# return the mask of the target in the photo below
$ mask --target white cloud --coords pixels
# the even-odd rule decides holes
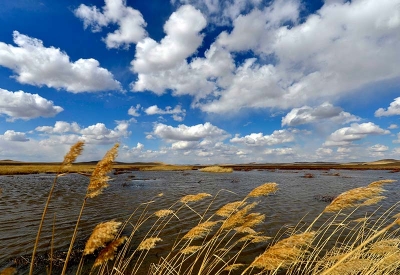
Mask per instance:
[[[371,122],[366,123],[361,123],[363,124],[354,123],[349,127],[345,127],[337,130],[330,135],[327,139],[323,146],[343,146],[350,145],[354,141],[360,140],[365,138],[369,135],[378,135],[389,134],[390,131],[382,129],[377,125]]]
[[[232,143],[243,144],[249,146],[264,146],[268,145],[268,146],[280,144],[294,141],[294,136],[290,131],[286,130],[276,130],[270,135],[264,135],[261,133],[253,133],[249,135],[242,137],[241,138],[239,134],[235,135],[236,136],[229,141]]]
[[[385,152],[389,150],[389,147],[381,144],[376,144],[374,145],[369,147],[368,150],[372,152]]]
[[[338,147],[337,149],[337,153],[342,154],[346,154],[351,153],[352,149],[348,147]]]
[[[325,120],[329,120],[338,123],[347,123],[360,120],[361,119],[347,112],[344,112],[340,107],[336,107],[329,103],[326,102],[314,108],[307,106],[292,109],[286,116],[282,118],[282,126],[286,125],[291,126],[296,126],[298,125],[312,123]]]
[[[316,154],[319,156],[324,157],[332,155],[333,151],[332,149],[328,148],[319,148],[316,150]]]
[[[400,97],[398,97],[394,99],[394,100],[389,106],[386,111],[384,108],[379,108],[379,109],[375,111],[375,116],[378,117],[387,116],[400,115]]]
[[[63,108],[59,106],[54,106],[53,102],[42,97],[37,94],[32,94],[21,91],[13,92],[5,90],[0,88],[0,114],[4,114],[10,117],[6,120],[13,121],[19,119],[29,120],[30,119],[40,117],[52,117],[63,111]]]
[[[80,59],[74,62],[71,62],[68,55],[57,48],[52,47],[46,48],[41,40],[20,34],[18,31],[13,31],[14,43],[19,47],[17,47],[0,42],[0,65],[8,68],[14,71],[16,80],[21,83],[39,86],[45,85],[51,88],[60,89],[64,89],[72,93],[87,92],[92,92],[108,90],[121,90],[121,85],[118,81],[114,80],[112,73],[101,67],[98,61],[94,59]]]
[[[179,105],[172,109],[172,107],[168,106],[167,106],[165,110],[160,109],[157,105],[155,105],[148,107],[144,112],[148,115],[172,115],[173,119],[176,121],[183,121],[184,118],[186,114],[186,110],[181,108],[181,106]]]
[[[272,148],[268,148],[264,150],[263,153],[267,155],[274,155],[278,156],[293,155],[296,153],[294,149],[292,148],[278,148],[270,149]]]
[[[110,24],[117,24],[119,28],[114,33],[108,33],[104,40],[108,48],[118,48],[123,46],[128,49],[130,44],[139,42],[147,35],[144,28],[146,24],[141,13],[133,8],[126,6],[126,0],[105,0],[105,5],[102,12],[95,6],[90,7],[82,4],[74,11],[75,15],[83,21],[85,29],[90,26],[93,32],[99,32],[102,28],[107,26]]]
[[[387,128],[390,129],[397,129],[398,127],[398,125],[394,124],[389,124],[391,125]]]
[[[233,23],[234,28],[231,33],[223,32],[220,35],[218,39],[218,43],[226,47],[231,51],[245,51],[251,49],[258,52],[261,44],[273,42],[272,39],[276,30],[281,24],[290,22],[295,23],[298,19],[300,11],[300,1],[294,0],[277,0],[272,2],[270,6],[266,7],[262,10],[258,9],[253,9],[250,13],[236,17]]]
[[[5,131],[4,135],[0,136],[1,137],[8,141],[26,142],[30,140],[27,138],[25,133],[21,132],[16,132],[13,130],[8,130],[6,131]]]
[[[212,46],[220,52],[225,52],[227,57],[231,56],[230,51],[248,51],[252,57],[235,66],[232,62],[219,74],[213,72],[203,73],[204,66],[194,67],[196,60],[209,61],[208,57],[183,61],[171,69],[144,74],[139,74],[137,82],[130,85],[134,91],[150,90],[160,95],[170,88],[174,95],[188,94],[194,96],[193,105],[206,112],[221,113],[231,113],[246,108],[296,108],[303,105],[316,104],[337,99],[340,94],[360,92],[363,87],[379,82],[391,81],[400,77],[400,56],[398,52],[400,45],[400,17],[398,7],[400,0],[360,0],[332,3],[327,3],[318,11],[302,21],[297,20],[301,5],[299,1],[277,0],[264,10],[268,17],[256,9],[245,15],[238,17],[230,34],[222,33]],[[183,1],[187,3],[198,3],[198,1]],[[224,60],[221,54],[217,60]],[[293,24],[284,25],[289,21]]]
[[[146,38],[137,44],[135,58],[132,62],[132,71],[136,73],[153,73],[157,71],[167,70],[173,68],[195,52],[201,44],[204,36],[198,33],[206,26],[206,20],[201,12],[189,5],[184,5],[171,15],[169,19],[164,26],[164,30],[166,35],[159,44],[154,40],[150,38]]]
[[[171,147],[172,149],[183,150],[192,149],[198,145],[198,142],[196,141],[178,141],[173,143],[172,142]]]
[[[400,133],[398,133],[397,136],[397,140],[393,140],[393,143],[400,143]]]
[[[48,139],[42,140],[42,143],[49,144],[56,144],[62,142],[66,144],[72,144],[78,141],[78,140],[82,140],[89,144],[110,144],[118,142],[123,138],[127,137],[132,133],[128,131],[129,121],[116,121],[117,126],[113,129],[108,129],[104,123],[98,123],[89,126],[85,128],[82,128],[75,122],[70,123],[62,121],[57,121],[54,126],[40,126],[35,129],[38,132],[42,132],[50,136]]]
[[[213,43],[205,53],[205,58],[195,58],[189,63],[185,60],[178,64],[173,68],[169,70],[157,71],[147,74],[139,74],[136,82],[131,83],[131,89],[135,92],[151,91],[159,95],[163,94],[167,89],[171,89],[174,95],[192,95],[195,99],[194,103],[199,99],[204,98],[208,95],[216,90],[216,85],[223,87],[229,87],[232,77],[232,73],[235,67],[232,55],[227,50]]]
[[[340,94],[356,91],[365,86],[376,82],[400,78],[400,73],[398,48],[400,48],[400,24],[398,7],[400,0],[384,0],[379,2],[372,0],[359,0],[333,5],[325,5],[316,14],[310,15],[303,23],[290,27],[278,27],[273,30],[266,30],[265,37],[256,45],[248,44],[253,47],[248,49],[262,54],[275,56],[276,64],[262,65],[253,65],[244,70],[243,65],[237,70],[235,79],[230,87],[221,91],[214,100],[205,102],[201,108],[205,111],[218,113],[229,112],[242,108],[259,108],[274,107],[285,108],[296,107],[311,101],[325,101],[336,97]],[[265,79],[265,83],[262,87],[257,85],[257,79]],[[252,91],[244,99],[242,91]],[[256,83],[254,90],[252,82]],[[232,105],[232,101],[239,104]]]
[[[139,110],[141,109],[141,105],[139,104],[137,104],[136,107],[133,106],[132,105],[128,111],[128,114],[135,117],[139,117],[140,115]]]
[[[175,5],[180,4],[189,4],[193,5],[207,15],[208,19],[217,25],[230,25],[234,19],[238,17],[240,14],[252,9],[258,7],[262,4],[262,0],[226,0],[222,1],[216,0],[170,0],[171,3]]]
[[[53,134],[72,133],[79,133],[81,129],[79,125],[75,122],[70,123],[63,121],[56,121],[54,127],[50,126],[38,126],[35,130],[39,132],[43,132],[47,134]]]
[[[224,139],[227,137],[227,133],[223,130],[215,126],[208,122],[192,126],[187,126],[182,124],[175,128],[171,126],[159,123],[155,125],[153,131],[154,135],[166,140],[177,141],[199,141],[206,138],[209,139]]]

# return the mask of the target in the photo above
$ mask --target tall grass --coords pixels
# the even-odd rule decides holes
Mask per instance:
[[[205,167],[201,169],[198,170],[204,172],[219,173],[232,173],[233,171],[233,169],[229,167],[212,166],[208,166],[210,167]]]
[[[268,182],[252,190],[242,199],[225,204],[214,211],[216,202],[229,191],[222,190],[216,194],[200,193],[183,196],[169,207],[152,212],[148,207],[163,199],[162,193],[150,201],[139,205],[126,220],[119,221],[111,220],[93,226],[93,232],[87,241],[78,267],[68,268],[69,256],[77,236],[80,218],[84,209],[86,200],[99,195],[108,184],[111,165],[116,156],[118,145],[115,145],[98,164],[92,174],[64,263],[62,274],[76,270],[76,275],[89,273],[82,267],[90,265],[90,274],[258,274],[322,274],[374,274],[391,275],[400,274],[400,224],[399,203],[393,205],[382,214],[372,213],[359,220],[352,218],[366,206],[375,204],[383,199],[384,185],[393,184],[393,180],[384,180],[371,183],[367,186],[350,190],[337,197],[308,225],[299,222],[296,227],[284,230],[277,236],[267,236],[260,229],[265,219],[265,214],[256,211],[258,203],[267,204],[269,195],[279,191],[279,184]],[[173,243],[165,243],[164,239],[169,238],[171,221],[184,219],[188,210],[194,213],[193,225],[189,228],[182,228]],[[265,247],[265,251],[251,260],[247,254],[248,249],[261,244]],[[38,241],[44,216],[57,180],[63,173],[56,174],[37,234]],[[160,246],[164,248],[158,260],[150,260],[153,250]],[[31,275],[34,270],[34,258],[37,245],[37,240],[32,254]],[[14,269],[4,269],[0,274],[13,274]],[[73,161],[67,160],[68,164],[63,164],[61,171]],[[198,207],[200,200],[205,207]]]

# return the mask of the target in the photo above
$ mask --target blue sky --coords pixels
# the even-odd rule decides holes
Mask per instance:
[[[400,0],[315,0],[311,1],[291,0],[159,0],[147,1],[113,0],[3,0],[0,14],[0,158],[27,161],[60,161],[70,146],[79,140],[85,140],[86,146],[80,161],[99,159],[116,141],[121,144],[118,160],[130,162],[141,161],[162,161],[173,164],[320,161],[368,161],[386,158],[400,159]]]

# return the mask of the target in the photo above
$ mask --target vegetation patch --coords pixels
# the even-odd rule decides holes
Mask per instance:
[[[220,173],[231,173],[233,172],[233,168],[228,167],[212,166],[208,166],[210,167],[206,167],[201,169],[198,169],[203,172]]]

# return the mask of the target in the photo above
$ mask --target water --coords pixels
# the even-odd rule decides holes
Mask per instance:
[[[383,171],[347,171],[343,170],[327,171],[252,171],[247,172],[237,171],[230,174],[218,174],[195,171],[175,172],[134,172],[112,176],[113,180],[103,194],[87,201],[80,225],[78,239],[87,239],[96,224],[113,219],[122,221],[130,215],[139,204],[155,200],[147,206],[149,213],[169,207],[184,195],[204,192],[214,195],[220,192],[210,208],[211,212],[229,202],[241,199],[254,188],[266,182],[275,182],[279,184],[279,191],[275,194],[262,199],[255,210],[266,215],[266,221],[259,227],[266,235],[275,236],[279,230],[297,225],[302,218],[307,214],[302,223],[308,224],[323,210],[328,203],[316,200],[315,195],[328,195],[335,196],[350,189],[367,185],[371,182],[382,179],[400,179],[400,174]],[[0,176],[0,268],[7,265],[10,259],[23,255],[31,254],[39,223],[50,187],[54,179],[54,175],[34,175]],[[59,179],[50,204],[39,247],[39,253],[48,251],[53,221],[55,216],[55,250],[66,250],[68,246],[89,180],[88,178],[77,174],[71,174]],[[179,235],[190,229],[198,215],[188,209],[180,213],[180,220],[172,219],[163,242],[173,241]],[[387,208],[400,200],[399,182],[385,186],[387,199],[383,203],[382,209]],[[212,199],[210,198],[192,204],[200,212],[207,208]],[[249,253],[260,254],[266,247],[252,247]],[[313,173],[315,178],[303,178],[304,173]],[[365,212],[373,211],[374,208],[365,208]],[[340,173],[340,176],[332,176],[331,173]],[[165,194],[161,197],[156,196],[161,193]]]

